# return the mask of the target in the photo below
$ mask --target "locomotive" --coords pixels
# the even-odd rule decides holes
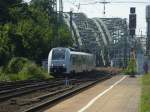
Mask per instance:
[[[89,72],[93,70],[94,70],[95,66],[96,66],[95,62],[95,58],[93,54],[82,52],[73,51],[68,48],[58,47],[57,48],[53,48],[49,53],[48,60],[48,71],[49,75],[51,73],[54,75],[58,73],[67,74],[76,73]]]

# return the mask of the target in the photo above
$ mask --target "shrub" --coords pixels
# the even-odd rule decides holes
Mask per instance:
[[[7,69],[8,74],[9,73],[13,73],[14,74],[20,72],[23,68],[25,64],[30,63],[31,63],[28,59],[21,57],[15,57],[13,58],[12,58],[8,64]]]
[[[3,72],[3,67],[0,67],[0,81],[9,81],[9,77]]]
[[[50,77],[46,71],[40,67],[33,63],[31,64],[26,64],[23,68],[18,74],[21,80],[24,79],[22,80],[27,79],[25,80],[30,79],[45,79],[50,78]]]
[[[9,75],[9,79],[12,81],[17,81],[21,80],[18,74],[7,74]],[[24,80],[24,79],[23,78],[23,80]]]
[[[127,75],[134,75],[136,72],[136,60],[135,59],[131,59],[129,62],[127,69],[124,70],[124,73]]]
[[[26,80],[33,80],[46,79],[50,78],[50,77],[46,70],[45,70],[41,67],[32,62],[25,58],[19,57],[15,57],[17,58],[12,58],[8,64],[8,66],[6,67],[1,68],[0,69],[0,81],[5,81],[9,80],[11,81]],[[3,68],[4,68],[6,69],[4,70]]]

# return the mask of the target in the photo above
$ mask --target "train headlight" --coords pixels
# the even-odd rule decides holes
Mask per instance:
[[[53,64],[51,64],[51,67],[53,67]]]
[[[64,67],[67,65],[63,64],[63,68]]]

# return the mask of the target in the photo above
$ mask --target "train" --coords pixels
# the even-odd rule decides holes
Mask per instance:
[[[49,51],[48,60],[48,72],[49,74],[53,74],[54,75],[59,73],[60,75],[60,73],[65,74],[74,74],[78,73],[87,72],[93,71],[96,65],[95,62],[95,56],[93,54],[82,52],[72,51],[71,49],[62,47],[55,47],[57,48],[52,48],[50,52]]]

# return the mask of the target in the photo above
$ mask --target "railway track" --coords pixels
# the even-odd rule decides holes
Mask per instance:
[[[90,87],[95,84],[105,79],[110,78],[110,76],[105,76],[107,77],[101,77],[100,79],[94,80],[89,80],[89,81],[85,83],[85,82],[82,84],[78,84],[81,85],[73,89],[71,89],[71,90],[66,92],[63,94],[61,94],[53,98],[50,99],[52,100],[48,100],[44,102],[31,107],[32,108],[29,108],[23,111],[24,112],[37,112],[41,111],[42,112],[42,109],[45,109],[43,108],[47,106],[50,105],[48,106],[52,105],[57,102],[61,100],[74,94],[87,88]]]
[[[1,82],[0,85],[0,91],[13,89],[16,88],[20,87],[27,86],[39,83],[46,82],[53,82],[55,80],[56,82],[56,79],[52,79],[50,80],[31,80],[23,81],[9,82]],[[57,79],[58,81],[62,79]]]
[[[39,110],[43,109],[45,106],[53,104],[53,103],[71,95],[88,87],[102,80],[109,78],[110,76],[107,75],[100,78],[95,79],[93,78],[85,79],[72,79],[70,80],[70,84],[71,85],[67,86],[64,84],[64,80],[49,82],[48,84],[48,81],[44,82],[40,82],[37,84],[34,83],[33,85],[26,85],[22,87],[20,87],[20,86],[13,89],[8,90],[4,90],[0,91],[0,102],[1,100],[0,107],[0,111],[9,112],[13,111],[12,110],[12,109],[16,112],[31,112],[35,111],[39,112]]]
[[[40,82],[36,84],[23,86],[24,87],[19,87],[15,88],[17,87],[14,88],[0,91],[0,102],[2,102],[9,99],[10,98],[16,97],[17,96],[21,96],[22,95],[31,93],[38,90],[49,88],[54,87],[58,85],[63,84],[63,81],[55,81],[53,82]]]

